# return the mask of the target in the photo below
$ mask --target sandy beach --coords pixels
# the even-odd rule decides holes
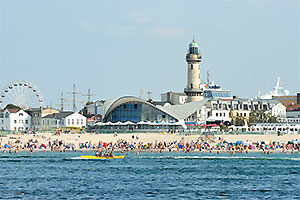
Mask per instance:
[[[183,139],[186,142],[196,141],[200,137],[205,139],[205,136],[201,135],[190,135],[168,134],[140,133],[138,134],[117,134],[119,135],[111,134],[93,134],[88,133],[84,134],[67,134],[55,135],[51,133],[36,133],[38,134],[20,135],[8,135],[4,137],[0,137],[0,142],[2,146],[7,143],[15,144],[18,139],[21,143],[25,143],[31,140],[37,140],[39,144],[46,144],[50,141],[56,140],[60,141],[64,141],[66,143],[71,143],[76,144],[89,142],[92,144],[96,144],[100,141],[110,143],[110,142],[114,143],[121,139],[122,139],[128,142],[141,142],[145,143],[166,142],[170,142],[179,141]],[[247,134],[243,135],[213,135],[215,136],[207,141],[212,144],[219,141],[220,138],[228,142],[235,142],[239,141],[258,142],[262,141],[269,142],[278,142],[285,143],[289,141],[297,140],[300,141],[300,135],[295,134],[291,135],[286,135],[278,136],[274,134],[266,135],[256,135]]]

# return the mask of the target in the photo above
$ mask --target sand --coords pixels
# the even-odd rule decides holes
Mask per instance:
[[[9,142],[14,144],[16,140],[20,140],[23,144],[29,140],[29,139],[38,140],[39,144],[48,144],[49,141],[58,140],[62,140],[66,143],[72,143],[77,145],[80,143],[91,142],[92,144],[96,144],[100,141],[107,142],[115,142],[120,139],[123,139],[129,142],[135,142],[154,143],[155,141],[160,142],[178,141],[182,139],[186,142],[195,141],[201,136],[199,135],[192,135],[188,136],[176,134],[157,134],[152,133],[128,134],[119,134],[116,136],[113,134],[89,134],[91,133],[83,134],[68,134],[54,135],[50,133],[36,133],[38,134],[24,135],[9,135],[5,137],[0,137],[1,146]],[[268,142],[276,141],[285,142],[289,141],[296,140],[300,141],[300,135],[295,134],[291,135],[286,135],[278,136],[274,134],[266,135],[256,135],[247,134],[243,135],[215,135],[214,139],[217,143],[219,136],[229,142],[244,141],[256,142],[259,141],[270,141]],[[205,138],[203,135],[202,137],[204,140]],[[134,140],[132,137],[134,134]],[[209,140],[208,142],[213,143]]]

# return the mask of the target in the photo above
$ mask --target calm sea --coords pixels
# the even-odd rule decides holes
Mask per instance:
[[[224,154],[194,153],[190,154],[176,153],[165,153],[159,154],[143,153],[139,155],[128,153],[124,160],[86,160],[80,159],[80,155],[93,154],[91,153],[69,152],[65,153],[45,152],[36,153],[22,152],[18,154],[0,153],[0,199],[271,199],[300,199],[300,154],[279,154],[265,155],[261,153],[238,154],[234,155]]]

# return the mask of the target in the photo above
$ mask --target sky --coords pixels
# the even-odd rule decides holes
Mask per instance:
[[[275,87],[276,79],[280,75],[282,86],[293,94],[300,92],[300,4],[298,0],[214,0],[160,0],[102,1],[92,0],[0,0],[0,90],[15,80],[26,80],[36,85],[43,95],[45,105],[58,106],[61,92],[64,92],[66,98],[72,99],[71,92],[75,83],[78,92],[87,93],[88,86],[95,95],[91,100],[116,98],[131,95],[139,97],[142,88],[146,99],[148,90],[152,91],[152,99],[159,100],[160,94],[168,91],[183,92],[187,82],[187,64],[185,60],[188,45],[194,37],[199,46],[202,55],[201,72],[201,80],[206,80],[206,72],[209,71],[211,79],[226,89],[231,90],[232,95],[254,98],[260,90],[263,94]],[[85,101],[87,97],[79,94],[78,98]]]

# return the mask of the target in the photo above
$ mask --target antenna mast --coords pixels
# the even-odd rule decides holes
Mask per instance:
[[[210,73],[211,72],[207,71],[207,83],[209,86],[210,82]]]
[[[141,92],[140,97],[143,101],[143,89],[141,89]]]
[[[151,99],[151,95],[152,93],[149,89],[147,93],[148,95],[148,101],[152,100]]]

